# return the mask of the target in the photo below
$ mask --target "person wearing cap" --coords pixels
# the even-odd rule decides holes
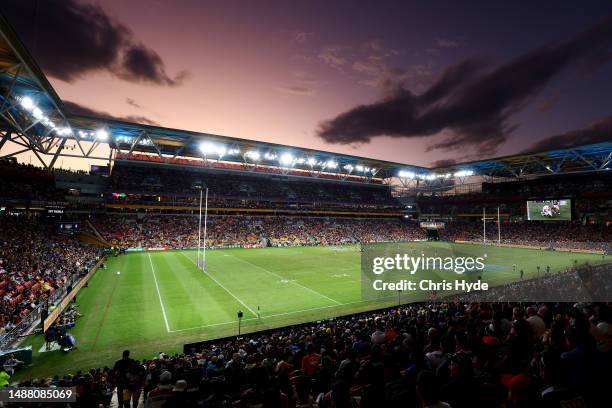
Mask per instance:
[[[145,408],[159,408],[163,407],[167,400],[172,397],[173,393],[173,387],[171,384],[172,376],[169,371],[163,371],[159,377],[159,384],[152,390],[147,394],[147,398],[145,404]]]

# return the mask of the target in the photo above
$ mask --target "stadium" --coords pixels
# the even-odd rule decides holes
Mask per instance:
[[[612,318],[609,307],[612,279],[612,136],[605,128],[599,141],[489,158],[426,166],[142,123],[137,121],[72,112],[58,94],[8,18],[0,15],[0,319],[0,386],[74,388],[73,406],[130,406],[186,406],[346,407],[415,406],[465,407],[601,406],[610,377]],[[368,269],[373,261],[400,254],[422,263],[416,276],[428,276],[412,290],[399,261],[390,273]],[[69,170],[58,166],[65,159],[86,162],[88,170]],[[53,406],[38,399],[26,406]],[[392,284],[381,292],[383,274]],[[465,290],[484,283],[488,290]],[[562,389],[558,394],[543,393],[551,387]],[[404,286],[393,286],[395,275]],[[23,153],[36,159],[25,163]]]

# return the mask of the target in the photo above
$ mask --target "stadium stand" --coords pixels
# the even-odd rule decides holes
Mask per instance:
[[[431,304],[416,304],[317,322],[234,338],[211,341],[186,353],[133,359],[126,353],[112,368],[106,367],[73,374],[23,381],[20,386],[77,386],[81,406],[107,406],[116,399],[113,388],[128,389],[135,400],[146,397],[144,407],[254,407],[401,407],[440,406],[440,400],[455,408],[473,407],[578,407],[597,406],[606,399],[610,364],[612,331],[610,310],[606,305],[536,304],[440,302]]]
[[[108,190],[109,202],[113,203],[183,205],[197,205],[199,195],[196,186],[209,189],[210,193],[209,202],[212,207],[288,208],[304,207],[330,209],[346,208],[375,210],[392,209],[398,210],[401,206],[391,195],[391,191],[388,185],[342,182],[320,179],[309,180],[304,178],[279,175],[257,175],[246,173],[227,172],[217,173],[190,168],[179,168],[175,166],[147,164],[128,164],[119,161],[113,170]]]
[[[72,236],[57,233],[53,224],[41,219],[31,219],[24,216],[1,215],[0,241],[2,245],[0,249],[0,344],[4,345],[25,330],[34,322],[32,312],[48,301],[51,305],[61,299],[69,285],[73,283],[85,272],[92,268],[100,254],[98,249],[83,245]]]
[[[329,218],[270,216],[262,217],[252,216],[217,216],[209,218],[208,229],[208,240],[211,247],[243,246],[248,247],[310,245],[330,245],[409,240],[426,238],[424,232],[413,222],[407,222],[399,219]],[[133,247],[164,248],[193,248],[197,246],[198,228],[197,216],[154,216],[140,217],[133,215],[110,214],[96,220],[94,224],[107,240],[116,245],[125,248]]]

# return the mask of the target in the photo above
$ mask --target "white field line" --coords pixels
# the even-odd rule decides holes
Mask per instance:
[[[214,282],[228,293],[241,304],[250,311],[253,315],[253,316],[257,316],[257,313],[245,303],[235,295],[232,292],[219,282],[210,274],[206,271],[203,271],[207,276],[211,278]],[[180,251],[181,255],[182,255],[191,261],[197,268],[197,263],[192,259],[186,255],[185,256],[184,252]]]
[[[149,251],[147,253],[149,260],[151,269],[154,279],[154,281],[156,288],[163,316],[167,332],[172,332],[170,329],[164,305],[162,299],[158,283],[156,276],[154,267],[151,258]]]
[[[288,312],[279,313],[263,316],[262,315],[261,320],[275,317],[286,316],[306,312],[318,310],[331,308],[335,308],[348,305],[371,302],[370,301],[359,301],[355,301],[349,302],[339,305],[330,305],[311,308],[299,310]],[[231,321],[211,324],[186,328],[173,330],[170,332],[179,332],[199,329],[230,324],[234,324],[238,323],[238,320]],[[257,316],[252,318],[242,319],[243,322],[246,321],[258,320]],[[395,296],[389,296],[391,297],[386,297],[380,300],[395,298]]]
[[[231,254],[230,256],[240,261],[250,265],[263,271],[279,279],[283,280],[287,280],[291,283],[300,287],[310,292],[326,299],[338,305],[343,305],[347,303],[342,303],[323,294],[318,292],[295,281],[287,279],[277,274],[243,259]]]

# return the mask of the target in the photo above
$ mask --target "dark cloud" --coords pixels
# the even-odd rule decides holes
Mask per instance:
[[[122,65],[125,69],[117,73],[118,76],[124,79],[132,81],[138,81],[144,78],[148,78],[153,82],[164,85],[175,86],[180,84],[189,75],[187,71],[180,71],[173,79],[167,75],[163,61],[159,55],[153,50],[141,44],[133,46],[126,50],[123,56]]]
[[[180,84],[187,74],[183,71],[173,78],[166,73],[164,61],[155,51],[137,42],[131,30],[107,14],[99,4],[80,3],[75,0],[49,1],[27,0],[5,0],[0,3],[0,9],[15,28],[45,72],[54,77],[69,82],[73,81],[95,71],[105,71],[124,79],[132,81],[171,86]]]
[[[326,142],[339,144],[366,143],[379,136],[403,137],[409,138],[438,136],[445,130],[443,137],[430,145],[427,150],[439,149],[447,151],[473,148],[481,156],[493,154],[518,125],[509,122],[510,117],[521,109],[532,97],[536,95],[558,74],[572,64],[595,61],[593,55],[606,50],[612,37],[612,15],[590,29],[563,43],[551,44],[530,51],[498,67],[490,68],[483,61],[467,60],[446,69],[438,81],[418,96],[403,86],[393,94],[369,105],[361,105],[339,115],[335,118],[321,123],[317,134]]]
[[[141,109],[142,107],[141,105],[137,103],[134,99],[130,98],[126,98],[126,102],[127,104],[136,108]]]
[[[291,85],[289,86],[283,86],[276,88],[278,92],[294,95],[306,96],[313,95],[315,90],[311,88],[306,86],[295,85]]]
[[[581,145],[593,144],[603,142],[608,142],[612,141],[612,113],[596,121],[586,128],[575,130],[558,135],[548,137],[533,144],[527,149],[520,153],[532,153],[558,149],[562,149],[569,148]]]
[[[106,112],[96,110],[85,106],[75,102],[63,100],[63,104],[66,111],[74,115],[78,115],[96,117],[102,119],[106,119],[123,121],[153,125],[160,125],[156,121],[141,115],[114,116]]]
[[[442,160],[438,160],[431,163],[431,166],[432,168],[447,167],[451,166],[457,163],[457,161],[453,159],[440,159]]]

